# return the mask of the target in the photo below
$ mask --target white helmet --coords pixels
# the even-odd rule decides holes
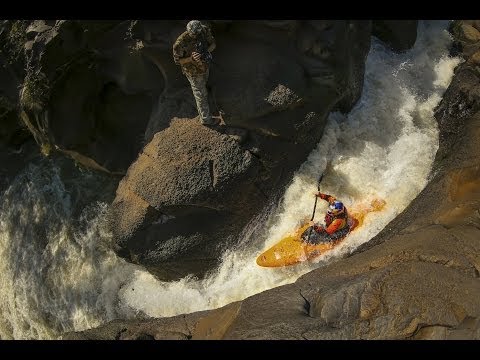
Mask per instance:
[[[345,208],[342,202],[336,200],[331,204],[329,205],[329,209],[328,211],[334,215],[337,215],[343,212]]]

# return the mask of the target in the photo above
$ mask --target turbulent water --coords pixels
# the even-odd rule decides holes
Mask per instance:
[[[104,222],[108,201],[99,200],[80,205],[75,196],[75,184],[68,183],[55,161],[46,159],[30,164],[0,197],[0,335],[1,339],[43,339],[58,338],[64,332],[95,327],[115,318],[131,318],[141,312],[154,317],[168,316],[219,307],[270,288],[295,281],[302,274],[335,258],[343,256],[373,237],[407,206],[426,185],[438,144],[438,132],[433,112],[461,59],[448,57],[448,49],[451,39],[446,30],[447,22],[419,23],[418,38],[414,48],[404,54],[394,54],[374,39],[367,60],[362,98],[348,115],[334,113],[330,115],[321,141],[295,175],[284,196],[282,204],[268,216],[265,232],[254,240],[248,238],[258,224],[253,224],[245,232],[244,246],[224,254],[223,264],[207,279],[185,278],[176,282],[160,282],[140,267],[124,262],[110,250],[110,235],[105,230]],[[377,198],[385,200],[387,206],[380,212],[368,214],[362,226],[331,252],[316,262],[276,269],[260,268],[255,263],[256,256],[298,225],[299,221],[311,217],[318,175],[325,170],[325,176],[321,184],[321,191],[334,195],[352,209]],[[322,201],[317,204],[317,220],[321,219],[327,205]],[[84,172],[78,183],[93,181],[90,173]]]

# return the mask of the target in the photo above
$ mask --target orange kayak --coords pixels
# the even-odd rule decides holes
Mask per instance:
[[[343,237],[330,242],[322,242],[318,244],[311,244],[304,241],[301,237],[303,233],[309,226],[308,220],[292,234],[286,236],[273,246],[258,256],[256,262],[259,266],[266,267],[281,267],[296,264],[304,261],[308,261],[313,259],[332,249],[347,237],[349,233],[362,225],[364,218],[368,213],[382,210],[386,203],[384,200],[375,199],[367,207],[356,209],[352,209],[349,214],[348,224],[351,230]]]

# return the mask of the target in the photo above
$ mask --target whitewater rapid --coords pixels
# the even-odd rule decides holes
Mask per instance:
[[[105,216],[109,208],[105,202],[93,202],[81,210],[79,220],[71,221],[76,215],[72,200],[61,173],[52,161],[46,160],[29,166],[0,197],[0,338],[5,339],[56,339],[64,332],[92,328],[115,318],[132,318],[142,313],[156,317],[169,316],[220,307],[276,286],[293,282],[301,275],[336,258],[344,256],[372,238],[408,205],[426,185],[438,146],[438,131],[433,111],[451,81],[454,69],[462,60],[448,56],[448,49],[452,40],[446,29],[447,21],[419,22],[418,37],[414,48],[402,54],[394,54],[374,38],[367,60],[362,97],[349,114],[330,113],[322,139],[295,175],[286,190],[281,204],[261,224],[266,230],[254,240],[248,236],[258,230],[259,222],[246,229],[240,246],[224,254],[221,267],[201,281],[190,276],[175,282],[161,282],[140,267],[121,260],[110,250],[111,236],[105,229]],[[349,208],[366,204],[376,197],[385,200],[386,205],[382,212],[368,214],[362,227],[333,250],[313,263],[274,269],[257,267],[255,260],[259,253],[272,245],[297,226],[302,219],[311,218],[317,179],[321,172],[326,172],[320,189],[341,199]],[[320,221],[327,205],[321,201],[317,204],[316,219]]]

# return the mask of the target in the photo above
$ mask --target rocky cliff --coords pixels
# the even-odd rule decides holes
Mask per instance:
[[[145,52],[164,70],[166,87],[149,122],[145,135],[148,143],[121,182],[112,209],[112,226],[118,254],[129,260],[143,265],[161,279],[170,280],[193,274],[200,277],[217,264],[225,248],[233,246],[248,223],[278,201],[280,192],[290,180],[292,175],[320,139],[327,116],[333,109],[350,110],[359,97],[363,83],[365,60],[369,50],[372,25],[370,21],[225,21],[212,23],[217,43],[209,83],[213,112],[224,111],[225,125],[213,129],[200,127],[198,122],[180,117],[192,117],[195,113],[190,91],[184,79],[165,53],[166,45],[153,42],[145,45]],[[405,24],[410,30],[409,35],[416,32],[416,22]],[[393,37],[384,34],[383,41],[390,42]],[[384,23],[387,29],[394,24]]]
[[[306,274],[294,283],[272,289],[218,309],[168,318],[132,321],[117,320],[99,328],[66,335],[67,339],[480,339],[480,284],[479,280],[480,258],[480,55],[480,33],[477,21],[456,21],[451,28],[456,40],[453,51],[462,54],[466,61],[457,68],[452,82],[435,112],[440,130],[440,144],[431,181],[409,207],[379,234],[352,255]]]
[[[242,21],[209,21],[217,42],[209,82],[210,102],[214,112],[224,111],[226,125],[220,129],[202,128],[194,121],[172,119],[190,119],[196,116],[194,100],[187,81],[172,59],[172,44],[185,27],[186,21],[139,21],[5,20],[0,23],[0,123],[0,145],[11,153],[6,157],[7,173],[15,173],[28,158],[26,150],[18,157],[20,147],[33,138],[45,156],[58,151],[84,165],[111,174],[126,175],[120,183],[112,209],[112,226],[118,254],[133,262],[140,263],[162,279],[174,279],[190,273],[201,276],[215,265],[224,248],[232,245],[238,238],[238,234],[253,217],[278,200],[279,192],[321,137],[326,117],[334,109],[349,110],[359,98],[363,82],[364,65],[372,33],[400,52],[412,44],[416,36],[416,21]]]

